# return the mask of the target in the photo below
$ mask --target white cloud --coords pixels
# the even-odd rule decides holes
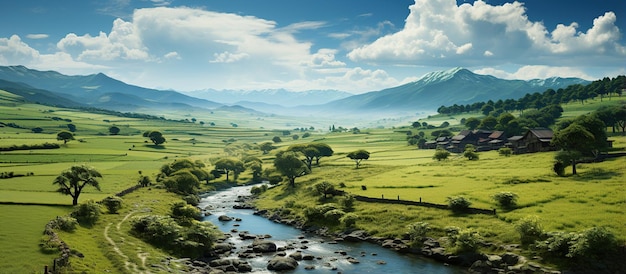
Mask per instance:
[[[614,65],[626,57],[626,46],[620,44],[620,31],[616,24],[616,16],[612,11],[593,19],[593,27],[583,32],[577,29],[579,24],[573,23],[568,26],[559,25],[550,33],[541,22],[533,22],[528,19],[525,6],[520,2],[506,3],[500,6],[493,6],[480,0],[470,4],[466,3],[458,6],[456,0],[415,0],[415,4],[409,7],[410,13],[402,30],[379,38],[373,42],[354,49],[347,55],[351,60],[390,64],[410,64],[444,66],[466,66],[504,63],[509,62],[527,65],[563,65],[564,61],[571,65],[579,64]],[[486,61],[485,56],[491,57]]]
[[[321,49],[316,53],[311,56],[310,66],[319,68],[320,67],[344,67],[346,64],[342,62],[335,59],[335,55],[337,52],[337,50],[331,49]]]
[[[173,51],[171,52],[169,52],[164,55],[164,58],[169,59],[175,59],[180,60],[181,58],[179,54],[177,52]]]
[[[215,63],[231,63],[236,62],[245,58],[249,56],[249,55],[245,53],[242,53],[234,54],[227,51],[226,52],[220,53],[215,53],[214,55],[215,59],[208,62]]]
[[[580,68],[571,67],[555,66],[531,65],[523,66],[512,72],[508,72],[504,70],[489,67],[475,70],[473,71],[478,74],[490,75],[504,79],[517,79],[521,80],[542,79],[553,77],[575,77],[590,80],[594,80],[597,78],[589,75]]]
[[[47,34],[30,34],[26,35],[26,38],[33,39],[45,39],[49,37],[49,35]]]

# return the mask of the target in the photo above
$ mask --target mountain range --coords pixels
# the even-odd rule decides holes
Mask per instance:
[[[209,89],[195,92],[178,92],[170,90],[157,90],[127,84],[101,73],[82,76],[68,76],[55,71],[40,71],[21,66],[0,66],[0,89],[13,93],[28,101],[52,105],[93,107],[118,111],[135,112],[164,109],[174,110],[205,109],[231,109],[235,111],[258,111],[277,114],[302,115],[333,115],[351,113],[390,113],[428,111],[432,112],[442,105],[465,104],[481,101],[522,98],[526,93],[542,92],[548,89],[559,89],[574,84],[586,84],[590,82],[579,78],[552,78],[528,80],[507,80],[488,75],[480,75],[463,68],[456,68],[444,71],[431,72],[416,81],[395,87],[356,95],[334,90],[313,90],[305,92],[293,92],[281,89],[272,90],[242,91],[227,90],[219,91]],[[236,108],[227,108],[235,104]]]

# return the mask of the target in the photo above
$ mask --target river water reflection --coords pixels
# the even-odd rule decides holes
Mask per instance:
[[[410,254],[401,254],[391,250],[383,248],[375,244],[364,242],[353,243],[347,242],[330,243],[328,239],[316,235],[306,234],[299,230],[287,225],[276,223],[260,216],[253,215],[253,210],[233,209],[238,196],[247,196],[250,192],[250,186],[243,186],[210,193],[210,195],[202,198],[199,207],[208,209],[212,214],[203,219],[213,223],[222,231],[228,233],[235,229],[240,232],[247,231],[251,234],[258,235],[271,235],[270,241],[274,242],[279,247],[291,245],[297,249],[286,251],[287,255],[297,251],[315,256],[313,260],[301,260],[296,270],[280,273],[433,273],[438,274],[467,273],[462,269],[447,265]],[[253,273],[275,273],[267,269],[267,262],[274,255],[271,254],[247,260],[253,268]],[[236,248],[233,253],[232,257],[237,257],[236,253],[252,243],[252,240],[242,240],[233,232],[233,236],[228,240],[235,244]],[[221,215],[242,219],[239,221],[222,222],[217,219]],[[360,262],[355,264],[348,261],[348,257],[354,258]],[[308,270],[304,268],[312,265],[316,269]]]

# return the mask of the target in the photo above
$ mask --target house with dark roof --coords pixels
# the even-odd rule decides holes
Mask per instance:
[[[553,151],[557,148],[551,144],[554,134],[551,129],[541,128],[528,130],[523,136],[514,136],[507,139],[506,146],[511,148],[515,154],[529,153],[549,151]]]

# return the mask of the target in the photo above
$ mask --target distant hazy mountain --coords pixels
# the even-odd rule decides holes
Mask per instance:
[[[174,91],[155,90],[127,84],[101,73],[83,76],[69,76],[53,71],[40,71],[27,68],[23,66],[0,66],[0,78],[7,81],[23,83],[37,89],[46,90],[73,101],[80,102],[85,105],[121,111],[131,111],[143,108],[160,108],[187,109],[191,107],[213,108],[221,106],[221,104],[188,96]]]
[[[455,68],[450,70],[433,72],[427,74],[417,81],[405,84],[397,87],[356,95],[328,103],[320,107],[325,110],[340,109],[346,112],[355,111],[378,111],[382,112],[436,110],[440,105],[467,104],[482,101],[505,99],[517,99],[523,97],[526,93],[542,92],[550,88],[554,89],[563,88],[573,84],[586,84],[590,82],[577,78],[560,78],[536,79],[527,81],[521,80],[506,80],[487,75],[480,75],[463,68]]]
[[[336,100],[352,96],[353,94],[346,92],[334,90],[313,90],[298,92],[289,91],[284,89],[252,90],[221,90],[208,89],[204,90],[188,92],[183,92],[188,95],[225,104],[241,104],[262,103],[289,107],[303,105],[315,105],[324,104]]]
[[[44,104],[48,105],[68,107],[85,107],[86,105],[73,101],[46,90],[38,89],[30,86],[26,84],[13,82],[8,81],[0,79],[0,90],[4,90],[19,96],[24,102],[32,102]]]

